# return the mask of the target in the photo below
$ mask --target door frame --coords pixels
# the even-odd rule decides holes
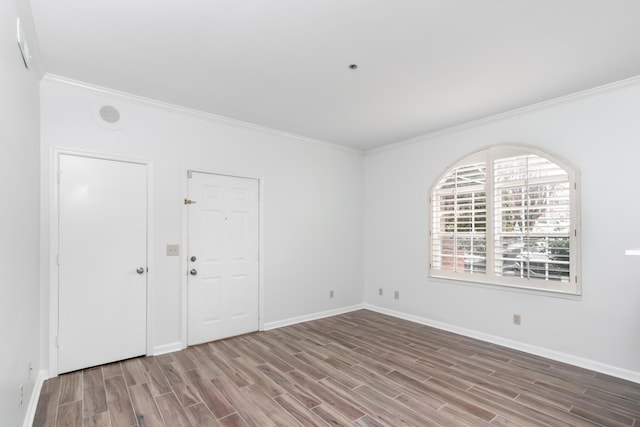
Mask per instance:
[[[60,156],[65,155],[111,161],[116,161],[144,165],[147,171],[147,225],[146,229],[147,239],[147,247],[146,304],[146,323],[145,354],[149,355],[152,348],[152,328],[151,317],[153,300],[152,296],[154,273],[153,258],[153,199],[153,163],[149,161],[128,157],[77,150],[58,147],[53,147],[51,150],[49,178],[50,182],[49,225],[49,270],[48,274],[49,278],[48,294],[49,298],[49,369],[48,373],[50,377],[58,376],[58,351],[57,340],[59,324],[58,320],[59,316],[59,278],[57,261],[59,244],[59,192],[58,177],[60,170]]]
[[[189,181],[191,173],[198,173],[231,177],[235,178],[252,179],[258,181],[258,249],[259,253],[258,260],[258,331],[264,331],[264,238],[264,178],[245,174],[219,172],[215,172],[192,168],[185,168],[183,175],[183,187],[182,192],[185,200],[189,198],[188,189]],[[182,237],[181,246],[183,250],[181,253],[181,282],[182,314],[181,318],[182,324],[181,332],[182,338],[182,348],[186,348],[188,344],[188,260],[188,221],[187,204],[183,205]]]

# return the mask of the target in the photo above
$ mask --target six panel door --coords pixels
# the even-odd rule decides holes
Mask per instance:
[[[192,345],[259,330],[259,290],[258,286],[259,224],[259,207],[258,203],[259,182],[253,179],[193,172],[188,184],[189,199],[194,203],[188,205],[188,343]]]

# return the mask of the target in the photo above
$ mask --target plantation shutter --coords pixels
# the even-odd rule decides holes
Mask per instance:
[[[486,161],[458,166],[450,171],[439,183],[432,192],[432,210],[431,269],[443,274],[468,272],[472,274],[486,272],[486,238],[487,226],[486,171]]]
[[[494,249],[493,271],[498,276],[513,276],[525,279],[560,280],[568,281],[570,266],[569,248],[570,244],[571,212],[569,175],[564,169],[547,159],[533,154],[496,159],[493,163],[493,179],[494,205],[493,209]]]
[[[578,193],[580,172],[564,161],[532,148],[512,145],[498,145],[477,151],[458,161],[441,176],[431,191],[430,272],[431,277],[448,278],[470,282],[579,295],[581,291],[580,272],[579,194]]]

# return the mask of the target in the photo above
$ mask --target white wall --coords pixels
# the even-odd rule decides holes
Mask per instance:
[[[640,258],[624,256],[624,249],[640,246],[640,230],[635,223],[640,204],[637,187],[640,180],[640,120],[640,84],[629,84],[533,109],[370,153],[364,159],[357,153],[278,134],[76,86],[51,78],[41,84],[43,216],[49,217],[51,148],[62,147],[152,161],[154,197],[153,267],[152,346],[159,349],[182,341],[184,271],[179,259],[165,257],[165,244],[185,242],[184,223],[185,169],[192,169],[259,177],[264,183],[263,241],[264,289],[264,323],[274,324],[320,312],[356,305],[362,302],[397,313],[560,354],[640,376]],[[477,148],[500,143],[528,144],[548,150],[570,161],[582,171],[583,295],[579,298],[563,298],[486,286],[482,287],[428,278],[428,197],[430,187],[448,165]],[[100,127],[92,118],[92,107],[101,101],[119,106],[129,123],[123,130],[111,131]],[[44,265],[48,265],[49,224],[43,222],[42,242]],[[516,327],[511,322],[513,312],[522,314],[522,326]],[[44,305],[48,306],[48,285],[45,279],[42,290]],[[328,299],[329,289],[335,290],[335,299]],[[393,300],[394,290],[400,291],[400,300]],[[377,296],[379,287],[384,288],[384,296]]]
[[[38,372],[39,362],[39,197],[39,97],[38,80],[34,72],[25,70],[16,42],[16,17],[18,13],[16,1],[2,1],[0,6],[0,141],[2,152],[0,159],[0,233],[2,244],[0,248],[0,333],[2,350],[0,354],[0,426],[17,426],[22,424]],[[22,407],[18,406],[19,384],[24,384],[24,403]],[[34,369],[29,380],[28,369],[29,361]]]
[[[41,86],[42,120],[42,157],[44,198],[43,213],[48,216],[52,147],[61,147],[151,161],[153,170],[153,251],[151,282],[153,288],[151,341],[154,348],[173,345],[182,340],[182,288],[185,275],[180,258],[164,256],[166,244],[185,243],[185,207],[182,202],[185,195],[187,169],[261,178],[264,188],[263,211],[264,323],[275,323],[298,317],[351,306],[362,302],[362,154],[327,145],[305,141],[289,136],[230,123],[129,98],[106,94],[64,83],[57,79],[45,78]],[[123,130],[106,130],[92,119],[92,108],[99,102],[110,103],[120,108],[127,125]],[[43,230],[43,248],[48,248],[49,230]],[[335,298],[329,299],[330,289],[335,290]],[[48,288],[46,284],[43,292],[47,298]]]
[[[374,306],[457,328],[538,348],[579,360],[584,359],[595,367],[600,363],[640,380],[640,258],[623,255],[626,248],[640,247],[640,189],[640,83],[636,82],[523,112],[496,120],[417,140],[368,154],[365,158],[365,302]],[[583,295],[579,298],[563,298],[491,287],[481,287],[428,278],[428,199],[431,186],[449,165],[474,150],[493,144],[514,143],[532,145],[564,157],[582,171],[582,271]],[[512,325],[512,313],[522,314],[522,327]],[[391,295],[395,289],[401,293],[397,302]],[[383,297],[377,295],[381,286],[385,292]]]

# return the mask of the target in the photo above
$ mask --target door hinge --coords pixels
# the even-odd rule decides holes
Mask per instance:
[[[198,202],[188,199],[185,198],[184,200],[184,204],[187,205],[194,204]]]
[[[61,179],[62,171],[59,171],[57,174],[57,183],[59,184],[61,183]]]
[[[187,177],[188,179],[192,179],[193,175],[193,171],[191,170],[187,170]]]
[[[59,344],[59,336],[56,336],[55,341],[56,348],[57,347],[61,346]]]
[[[56,263],[59,267],[60,263],[60,256],[58,253],[56,256]]]

